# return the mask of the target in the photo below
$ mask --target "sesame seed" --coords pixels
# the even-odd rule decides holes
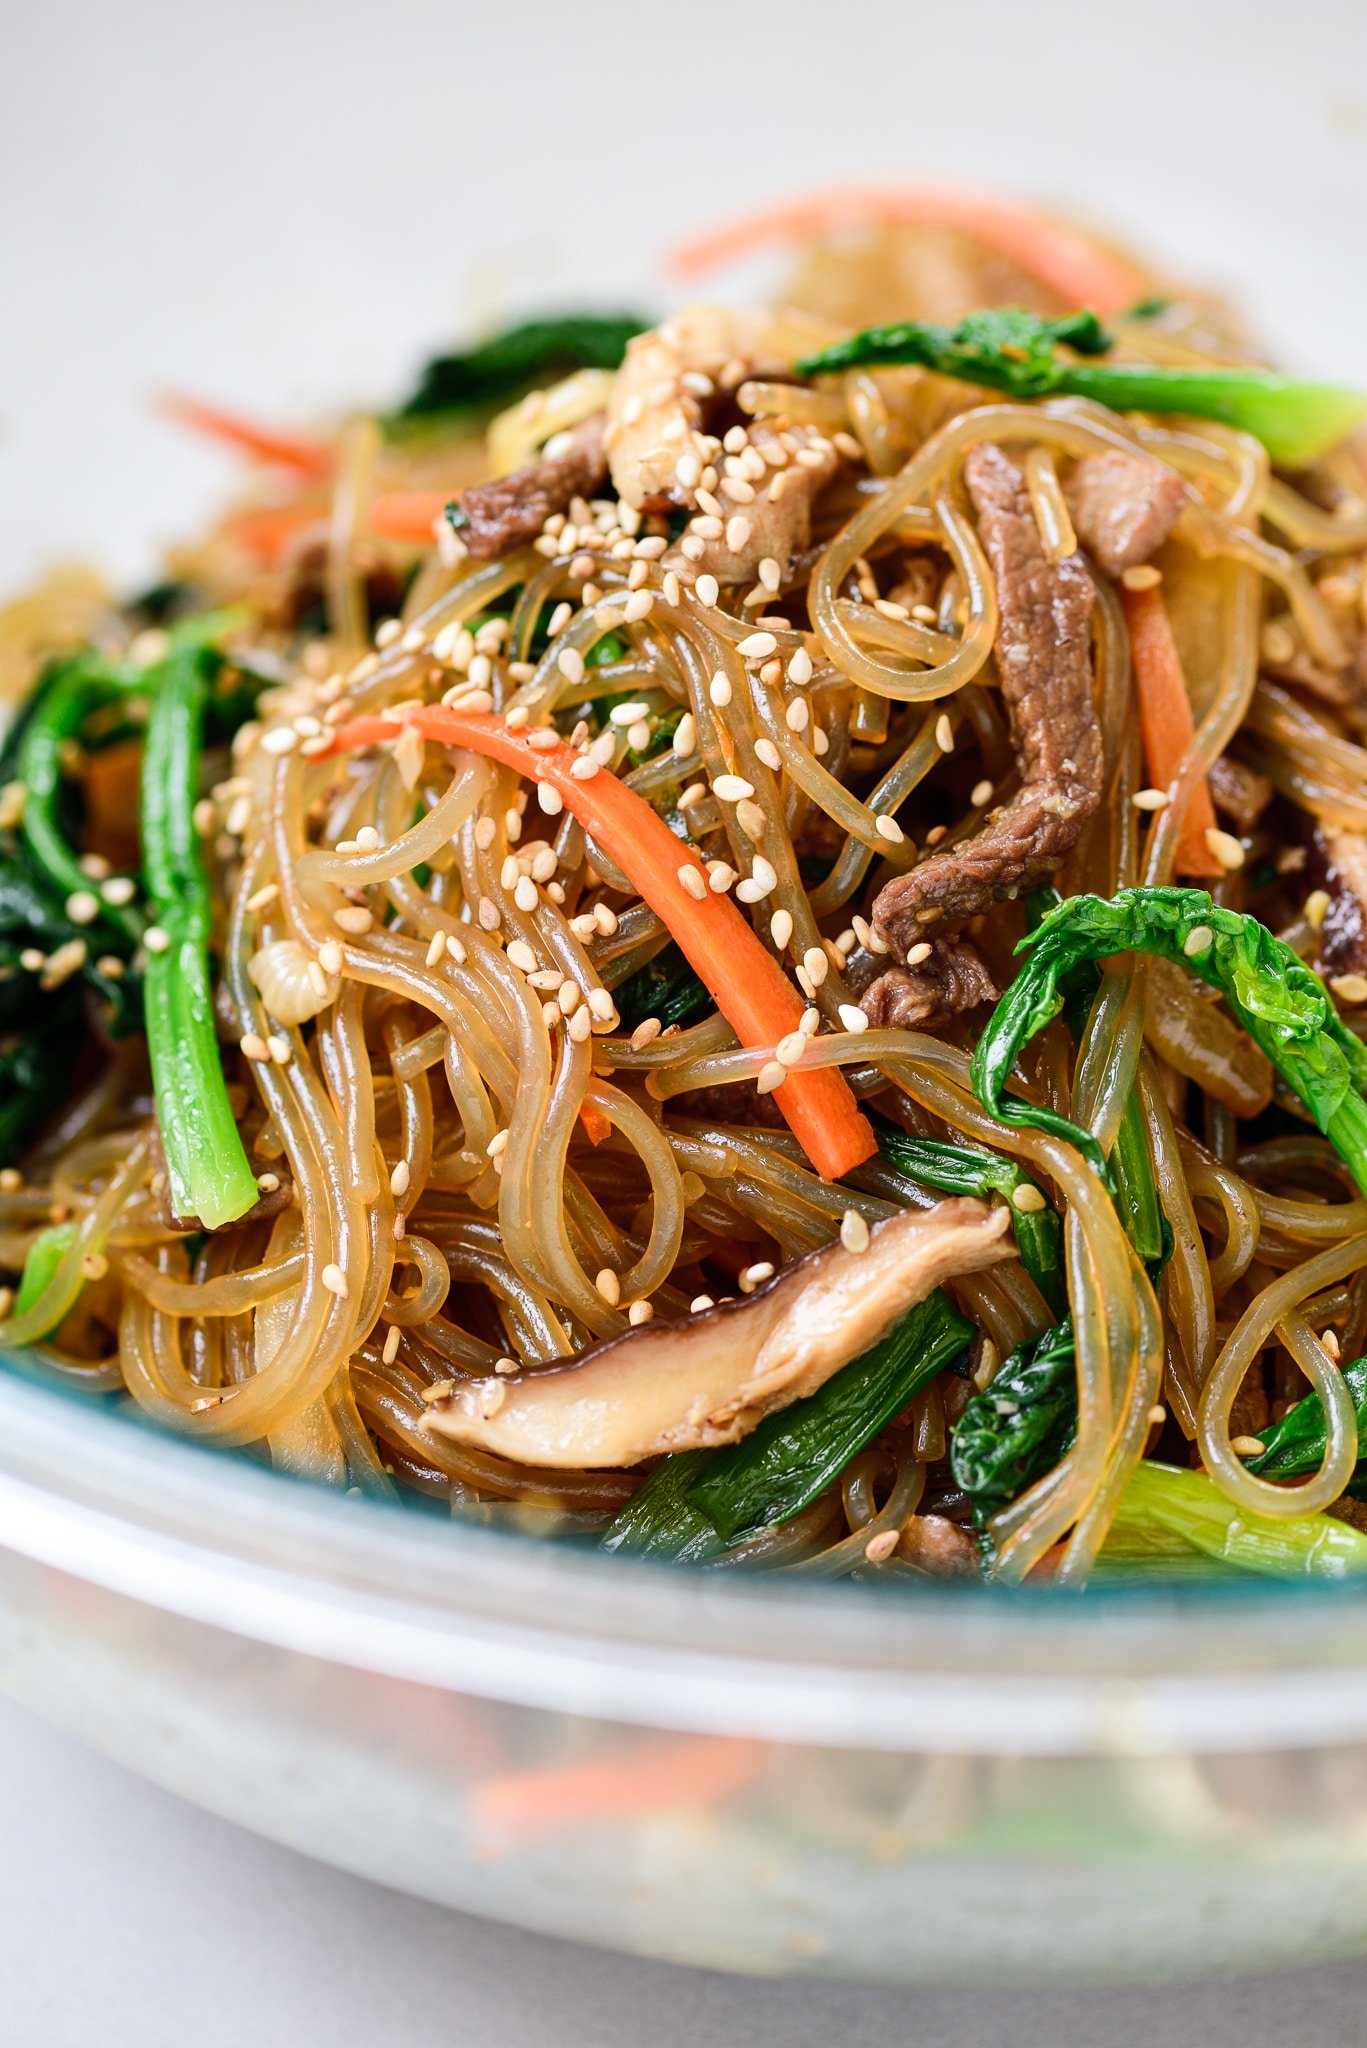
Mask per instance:
[[[981,808],[989,802],[993,793],[994,784],[988,779],[984,779],[975,784],[970,794],[970,801],[974,808]]]
[[[755,793],[754,786],[743,778],[735,774],[725,773],[715,778],[712,785],[715,795],[724,802],[735,803],[747,798],[752,798]]]
[[[1230,1446],[1236,1455],[1242,1458],[1260,1456],[1266,1448],[1264,1440],[1254,1435],[1241,1434],[1230,1439]]]
[[[713,674],[709,688],[709,700],[715,708],[725,708],[732,700],[732,685],[723,671],[719,670]]]
[[[397,1199],[403,1197],[408,1191],[411,1181],[410,1169],[406,1160],[400,1160],[394,1165],[390,1175],[390,1187],[392,1195]]]
[[[620,1282],[616,1273],[611,1269],[605,1267],[598,1272],[595,1279],[595,1288],[604,1301],[611,1306],[616,1307],[620,1300]]]
[[[787,1034],[779,1040],[775,1048],[775,1054],[779,1063],[789,1069],[801,1063],[810,1042],[807,1034],[799,1029]]]
[[[690,1303],[690,1311],[695,1314],[706,1312],[715,1306],[714,1297],[704,1293],[693,1298]]]
[[[820,946],[812,946],[804,952],[802,964],[813,987],[819,987],[825,980],[830,965],[824,948]]]
[[[1158,568],[1149,564],[1142,564],[1129,567],[1122,572],[1121,581],[1126,589],[1137,591],[1154,588],[1162,582],[1162,575]]]
[[[750,537],[752,530],[752,521],[744,514],[736,513],[727,520],[725,530],[726,545],[734,552],[738,553],[744,548]]]
[[[775,1269],[771,1261],[758,1261],[741,1270],[738,1279],[738,1284],[742,1294],[750,1294],[774,1276]]]
[[[132,901],[136,893],[136,884],[130,876],[114,876],[102,883],[100,893],[104,901],[115,907],[125,906]]]
[[[1244,864],[1245,850],[1239,840],[1231,834],[1217,827],[1208,827],[1203,835],[1206,846],[1221,867],[1227,871],[1237,870]]]
[[[263,733],[260,740],[261,749],[271,756],[282,756],[293,750],[297,744],[298,736],[292,727],[282,725],[270,729]]]
[[[506,948],[506,956],[511,964],[520,971],[529,974],[535,972],[537,967],[537,957],[530,945],[520,939],[513,939]]]
[[[66,914],[72,923],[82,925],[90,923],[99,915],[100,907],[99,899],[93,892],[86,890],[74,891],[66,900],[65,907]]]
[[[1331,1328],[1326,1328],[1321,1334],[1320,1340],[1323,1347],[1333,1361],[1338,1362],[1341,1356],[1341,1346],[1337,1333]]]
[[[908,950],[906,957],[907,965],[914,967],[929,959],[933,951],[933,945],[927,941],[919,941]]]
[[[710,890],[714,893],[725,894],[737,879],[737,871],[723,860],[713,859],[706,862]]]
[[[879,1531],[868,1539],[864,1548],[864,1557],[868,1563],[878,1565],[888,1560],[896,1550],[900,1539],[900,1531],[895,1528],[887,1528]]]
[[[390,1325],[386,1333],[381,1352],[382,1362],[387,1365],[393,1364],[397,1358],[401,1339],[401,1331],[397,1325]]]
[[[653,1305],[648,1301],[641,1300],[631,1304],[628,1313],[628,1322],[633,1327],[639,1327],[652,1320],[655,1312]]]
[[[781,1062],[775,1059],[763,1064],[756,1080],[757,1092],[762,1095],[770,1093],[782,1085],[787,1080],[787,1070]]]
[[[1042,1212],[1047,1205],[1045,1197],[1037,1186],[1027,1182],[1020,1185],[1013,1190],[1011,1197],[1012,1206],[1020,1213],[1029,1214]]]
[[[704,901],[708,893],[708,887],[704,874],[700,868],[691,864],[681,864],[677,870],[677,878],[686,892],[697,901]]]
[[[756,660],[768,658],[776,652],[778,644],[775,634],[765,631],[760,631],[751,634],[739,643],[738,651],[746,660]]]
[[[291,1045],[287,1038],[279,1034],[272,1034],[267,1038],[266,1043],[269,1055],[273,1063],[281,1065],[288,1064],[291,1057]]]
[[[574,1013],[581,999],[581,991],[578,983],[568,978],[555,982],[552,976],[551,985],[556,988],[556,1002],[563,1016],[568,1017]]]
[[[1324,890],[1318,889],[1311,892],[1304,901],[1303,914],[1312,927],[1317,930],[1321,927],[1330,906],[1330,898]]]
[[[672,741],[672,750],[676,758],[683,759],[692,755],[697,749],[696,721],[692,712],[686,712],[676,726]]]
[[[782,580],[782,569],[778,560],[772,557],[764,557],[759,563],[757,573],[761,584],[768,593],[773,594],[779,590]]]
[[[846,1250],[858,1254],[867,1250],[870,1240],[870,1230],[867,1221],[857,1209],[849,1208],[844,1211],[840,1225],[840,1240]]]
[[[562,677],[573,686],[582,683],[585,672],[584,658],[577,648],[567,647],[559,651],[557,658],[557,666]]]
[[[792,655],[787,665],[787,676],[790,683],[796,687],[805,687],[811,680],[813,672],[812,660],[805,647],[799,647]]]
[[[609,991],[598,985],[588,991],[586,998],[587,1005],[595,1020],[604,1023],[613,1022],[616,1017],[615,1005]]]
[[[350,935],[361,936],[369,932],[373,923],[372,913],[363,906],[346,905],[333,913],[333,920],[339,929]]]
[[[772,771],[777,772],[782,767],[782,758],[776,744],[765,735],[755,741],[754,751],[757,758]]]
[[[934,734],[937,746],[942,753],[952,752],[954,748],[954,735],[952,721],[947,714],[942,713],[937,719]]]
[[[838,1009],[838,1015],[842,1024],[847,1031],[856,1035],[868,1029],[869,1020],[865,1012],[856,1005],[850,1004],[841,1004]]]
[[[265,1038],[259,1033],[251,1032],[243,1035],[239,1042],[240,1049],[244,1057],[251,1061],[265,1063],[270,1061],[270,1050]]]
[[[513,892],[514,902],[517,908],[525,914],[529,914],[537,909],[540,899],[536,885],[529,876],[521,876],[518,881]]]
[[[793,919],[786,909],[781,908],[773,913],[770,923],[770,936],[775,946],[781,951],[785,949],[791,941],[793,930]]]
[[[587,1007],[581,1007],[567,1020],[566,1031],[571,1041],[577,1044],[585,1042],[591,1034],[593,1026],[593,1017]]]
[[[446,950],[447,936],[444,930],[438,930],[430,940],[425,957],[425,963],[428,968],[435,968],[440,962]]]
[[[1185,956],[1192,957],[1206,950],[1213,944],[1214,933],[1211,927],[1203,924],[1198,925],[1188,932],[1183,942],[1183,952]]]
[[[708,608],[714,607],[717,603],[719,595],[719,586],[716,576],[705,573],[698,577],[694,586],[694,593],[699,603]]]
[[[341,946],[336,941],[328,940],[319,945],[319,962],[325,973],[334,977],[341,974],[344,963],[344,957]]]
[[[500,1157],[505,1150],[508,1140],[508,1130],[504,1128],[495,1132],[486,1145],[486,1154],[490,1159]]]
[[[563,809],[563,799],[559,791],[548,783],[539,783],[537,787],[537,798],[539,807],[544,814],[550,816],[558,815]]]
[[[280,892],[278,883],[271,882],[256,891],[246,900],[245,909],[250,914],[257,914],[278,898]]]
[[[148,952],[156,954],[163,953],[169,950],[171,943],[170,935],[161,926],[151,925],[143,933],[143,944]]]
[[[256,1184],[259,1191],[264,1194],[269,1194],[278,1191],[281,1185],[280,1177],[272,1172],[264,1172],[256,1176]]]
[[[481,1414],[484,1419],[493,1419],[505,1404],[507,1399],[507,1388],[501,1381],[495,1379],[482,1382],[478,1389],[478,1402]]]
[[[1169,799],[1165,791],[1156,788],[1146,787],[1135,792],[1131,799],[1133,806],[1142,812],[1157,812],[1167,807]]]
[[[657,1017],[652,1016],[644,1019],[633,1031],[629,1041],[633,1050],[638,1051],[642,1050],[660,1036],[662,1028],[661,1020]]]
[[[527,734],[527,746],[535,752],[547,752],[556,750],[562,743],[560,734],[552,727],[539,727]]]
[[[899,844],[903,842],[904,836],[901,828],[894,819],[886,815],[880,814],[875,817],[875,829],[878,835],[890,843]]]
[[[633,592],[623,608],[623,618],[626,623],[636,623],[648,617],[653,608],[655,594],[651,590],[644,589]]]
[[[743,799],[736,807],[737,822],[752,842],[758,843],[764,836],[768,822],[764,812],[758,804],[749,799]]]

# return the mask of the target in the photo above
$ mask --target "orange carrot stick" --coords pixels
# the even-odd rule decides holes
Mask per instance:
[[[1146,282],[1132,266],[1072,226],[1019,202],[993,194],[957,187],[914,186],[899,188],[854,188],[829,192],[754,215],[676,248],[669,265],[680,276],[694,276],[744,255],[766,243],[799,241],[852,227],[906,224],[941,227],[957,231],[997,252],[1051,290],[1068,306],[1085,305],[1104,315],[1118,313],[1142,296]]]
[[[1193,739],[1195,728],[1187,686],[1161,586],[1144,589],[1122,589],[1120,594],[1127,622],[1138,697],[1142,741],[1148,776],[1155,789],[1168,790]],[[1211,852],[1205,835],[1217,823],[1207,783],[1204,777],[1193,791],[1181,826],[1174,862],[1176,872],[1190,877],[1215,878],[1224,872]]]
[[[327,442],[267,427],[185,395],[172,393],[163,398],[163,409],[181,424],[226,444],[257,461],[291,469],[308,476],[323,476],[333,468],[333,452]]]
[[[531,746],[528,729],[511,729],[500,716],[435,705],[406,710],[404,720],[435,743],[478,751],[559,792],[566,807],[608,851],[653,911],[662,919],[744,1047],[769,1047],[798,1027],[804,1008],[801,996],[729,897],[712,892],[700,857],[674,835],[656,812],[612,773],[601,768],[585,779],[571,772],[585,758],[565,741],[545,750]],[[796,1067],[773,1095],[820,1176],[836,1181],[874,1154],[877,1140],[839,1069]],[[334,751],[379,743],[396,737],[396,721],[373,716],[356,719],[337,728]]]
[[[272,562],[281,555],[295,537],[309,527],[325,523],[328,517],[327,503],[315,501],[303,503],[297,501],[288,504],[247,509],[227,516],[220,525],[219,533],[263,562]]]
[[[510,1774],[486,1780],[472,1789],[471,1803],[476,1824],[497,1832],[531,1836],[560,1827],[601,1818],[709,1803],[741,1789],[754,1778],[765,1756],[766,1744],[722,1735],[659,1740],[626,1756]]]
[[[612,1126],[610,1120],[604,1111],[594,1103],[587,1100],[580,1105],[579,1120],[590,1143],[596,1147],[610,1135]]]
[[[376,496],[369,509],[369,526],[376,535],[393,540],[431,546],[434,526],[455,494],[451,491],[417,491],[384,493]]]

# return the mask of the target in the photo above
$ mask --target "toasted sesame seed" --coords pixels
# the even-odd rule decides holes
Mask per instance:
[[[781,908],[775,911],[770,921],[770,936],[775,946],[781,951],[785,949],[791,941],[793,930],[793,920],[791,914],[785,909]]]
[[[867,1030],[869,1023],[868,1015],[855,1004],[841,1004],[838,1008],[838,1015],[842,1024],[847,1031],[857,1034]]]
[[[742,1269],[738,1277],[738,1284],[742,1294],[750,1294],[774,1276],[775,1269],[771,1261],[758,1261]]]
[[[787,665],[787,678],[793,686],[801,688],[810,683],[813,672],[812,660],[805,647],[798,647],[790,658]]]
[[[654,592],[647,589],[641,589],[632,593],[623,608],[623,618],[626,623],[638,622],[649,616],[654,604]]]
[[[171,941],[169,934],[159,925],[149,925],[143,933],[143,943],[146,950],[153,954],[163,953],[170,949]]]
[[[660,1036],[662,1028],[661,1020],[657,1017],[651,1016],[642,1020],[632,1033],[629,1041],[633,1050],[638,1051],[642,1050]]]
[[[689,757],[696,751],[697,745],[696,721],[692,712],[686,712],[676,726],[672,741],[672,750],[676,758],[683,759]]]
[[[261,734],[260,743],[263,752],[273,756],[283,756],[296,748],[298,736],[292,727],[281,725],[270,729]]]
[[[1013,1190],[1011,1197],[1012,1206],[1020,1213],[1028,1214],[1039,1213],[1047,1206],[1045,1197],[1037,1186],[1027,1182],[1020,1185]]]
[[[577,1009],[567,1021],[565,1026],[569,1039],[576,1044],[584,1043],[592,1033],[594,1019],[590,1010],[585,1006]]]
[[[336,941],[328,940],[319,945],[318,957],[319,963],[326,974],[335,977],[341,974],[344,964],[344,955],[341,947]]]
[[[697,901],[704,901],[708,893],[707,881],[701,869],[691,864],[682,864],[677,870],[677,878],[686,892]]]
[[[245,909],[250,914],[256,914],[280,897],[279,883],[271,882],[256,891],[246,900]]]
[[[1127,568],[1122,572],[1121,581],[1126,589],[1137,591],[1154,588],[1162,582],[1161,570],[1150,564],[1139,564]]]
[[[1314,929],[1318,930],[1322,925],[1330,906],[1330,898],[1325,890],[1317,889],[1308,894],[1303,905],[1303,912],[1306,919]]]
[[[933,945],[927,941],[919,941],[908,950],[906,957],[907,965],[913,967],[921,964],[932,956]]]
[[[100,893],[105,902],[115,907],[125,906],[133,900],[136,894],[136,884],[132,878],[127,876],[114,876],[102,883]]]
[[[292,1049],[289,1039],[280,1034],[271,1034],[266,1041],[271,1060],[276,1064],[284,1065],[289,1063]]]
[[[448,936],[444,930],[438,930],[431,938],[425,956],[425,963],[428,968],[435,968],[440,962],[446,950]]]
[[[481,896],[476,907],[476,920],[481,929],[487,932],[494,932],[499,929],[502,921],[502,914],[497,904],[487,896]]]
[[[749,635],[739,643],[737,650],[744,659],[751,660],[767,659],[776,652],[778,644],[775,634],[765,631],[759,631]]]
[[[1206,950],[1213,944],[1214,932],[1210,926],[1202,924],[1190,929],[1183,942],[1183,952],[1185,956],[1192,957]]]
[[[1221,867],[1227,871],[1237,870],[1244,864],[1245,851],[1240,841],[1231,834],[1217,827],[1207,827],[1203,835],[1206,846]]]
[[[243,1035],[239,1041],[239,1047],[244,1057],[253,1062],[266,1063],[270,1061],[270,1050],[265,1038],[260,1033],[250,1032]]]
[[[559,791],[549,783],[542,782],[537,785],[537,802],[544,815],[553,816],[560,814],[563,809],[563,799]]]
[[[520,876],[515,886],[513,896],[516,907],[525,914],[530,914],[536,910],[540,902],[540,897],[536,885],[529,876]]]
[[[1332,1328],[1327,1328],[1320,1334],[1320,1343],[1333,1361],[1338,1362],[1341,1356],[1341,1347],[1338,1335]]]
[[[892,817],[882,814],[875,816],[875,829],[878,835],[890,843],[899,844],[904,840],[903,831]]]
[[[757,758],[773,772],[779,771],[782,765],[782,758],[776,744],[766,736],[762,736],[754,742],[754,751]]]
[[[735,774],[725,773],[715,778],[712,785],[715,795],[723,801],[733,804],[755,795],[754,786],[743,778]]]
[[[732,700],[732,685],[723,671],[717,669],[712,678],[709,687],[709,699],[714,707],[725,708]]]
[[[800,1064],[806,1053],[810,1041],[807,1035],[799,1029],[785,1035],[775,1046],[775,1054],[778,1062],[788,1069]]]
[[[716,577],[708,573],[704,573],[697,578],[694,587],[694,593],[699,603],[708,608],[714,607],[717,603],[719,595],[719,585]]]
[[[99,915],[100,907],[99,898],[90,890],[79,890],[74,892],[66,899],[65,908],[66,914],[72,923],[79,925],[91,923]]]
[[[400,1159],[393,1167],[390,1174],[390,1190],[395,1199],[400,1199],[408,1192],[411,1181],[410,1169],[406,1160]]]
[[[829,962],[824,948],[820,946],[812,946],[804,952],[802,964],[813,987],[819,987],[825,980],[829,967]]]
[[[616,1014],[615,1005],[609,991],[598,985],[588,991],[586,999],[589,1010],[598,1022],[607,1023],[615,1020]]]
[[[844,1211],[840,1225],[840,1239],[845,1248],[852,1253],[861,1253],[868,1249],[870,1241],[870,1230],[866,1219],[857,1209],[849,1208]]]
[[[954,735],[952,722],[948,715],[943,713],[937,719],[934,734],[937,746],[942,753],[948,753],[954,751]]]
[[[1140,811],[1149,812],[1157,812],[1167,807],[1169,798],[1166,792],[1157,788],[1147,787],[1135,792],[1131,799],[1133,806]]]
[[[722,859],[710,859],[705,862],[708,875],[710,889],[714,894],[725,894],[737,880],[737,871]]]
[[[737,554],[743,550],[750,537],[752,530],[752,520],[744,514],[736,513],[727,520],[725,530],[726,545]]]
[[[639,1327],[653,1319],[655,1313],[653,1304],[646,1300],[642,1300],[632,1303],[628,1311],[628,1322],[633,1327]]]
[[[610,1306],[616,1307],[620,1301],[620,1282],[618,1276],[612,1269],[605,1267],[598,1272],[595,1279],[595,1288],[604,1301]]]
[[[537,957],[531,946],[521,939],[513,939],[506,948],[506,956],[511,964],[521,972],[531,973],[537,970]]]
[[[372,913],[365,906],[345,905],[334,912],[333,920],[339,929],[350,935],[361,936],[369,932],[373,923]]]
[[[1242,1458],[1260,1456],[1266,1448],[1264,1440],[1254,1435],[1242,1434],[1230,1438],[1230,1446],[1236,1455]]]
[[[896,1550],[900,1539],[900,1531],[895,1528],[886,1528],[869,1537],[864,1547],[864,1557],[868,1563],[876,1565],[887,1561]]]
[[[582,683],[585,672],[585,665],[583,656],[577,648],[567,647],[557,653],[557,666],[560,673],[569,684],[576,685]]]
[[[770,1093],[782,1085],[787,1080],[787,1069],[779,1060],[775,1059],[764,1064],[761,1068],[756,1080],[756,1091],[762,1095]]]
[[[704,1293],[693,1298],[690,1303],[690,1311],[695,1314],[706,1312],[715,1306],[714,1297]]]

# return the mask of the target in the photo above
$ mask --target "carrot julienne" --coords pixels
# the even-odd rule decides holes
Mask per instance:
[[[766,1755],[766,1744],[743,1738],[719,1736],[694,1736],[654,1741],[624,1758],[590,1761],[494,1777],[475,1787],[470,1797],[475,1819],[487,1829],[526,1838],[555,1828],[614,1815],[654,1812],[677,1806],[711,1802],[743,1789],[755,1776]]]
[[[789,205],[760,212],[677,247],[669,265],[680,276],[692,277],[747,254],[764,244],[817,238],[850,227],[908,224],[941,227],[962,233],[1007,258],[1070,305],[1088,305],[1100,314],[1116,315],[1144,295],[1144,280],[1132,266],[1079,230],[1020,203],[993,194],[960,187],[912,186],[855,188],[826,192]]]
[[[182,394],[169,394],[163,399],[163,409],[179,423],[234,448],[258,462],[274,465],[314,477],[326,475],[333,468],[333,451],[325,441],[265,426],[239,415]]]
[[[453,495],[452,491],[421,490],[417,491],[382,493],[374,499],[369,509],[369,524],[372,532],[383,538],[430,546],[435,522],[440,518]]]
[[[799,993],[732,901],[709,888],[707,873],[696,851],[678,839],[653,809],[606,768],[583,780],[570,771],[584,757],[566,742],[541,751],[530,746],[527,732],[510,728],[501,716],[436,705],[407,709],[403,722],[438,744],[477,751],[557,790],[566,807],[601,843],[663,922],[744,1047],[769,1047],[798,1028],[805,1007]],[[772,1095],[819,1175],[837,1181],[876,1152],[876,1139],[842,1073],[834,1068],[793,1069]],[[331,752],[394,740],[395,720],[366,715],[338,727]],[[696,874],[703,887],[696,897],[681,878],[685,872]]]
[[[1122,587],[1120,594],[1130,636],[1143,748],[1148,773],[1154,787],[1165,791],[1175,778],[1194,737],[1195,728],[1187,686],[1161,586],[1135,590]],[[1207,783],[1204,777],[1192,792],[1182,824],[1174,858],[1176,872],[1205,879],[1219,877],[1224,871],[1213,855],[1206,836],[1217,824]]]

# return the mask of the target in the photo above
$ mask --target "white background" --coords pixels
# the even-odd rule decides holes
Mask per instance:
[[[133,577],[227,489],[231,465],[156,418],[155,392],[176,385],[279,419],[395,395],[422,356],[471,322],[535,300],[666,304],[657,250],[738,210],[823,185],[916,174],[1005,184],[1107,218],[1187,272],[1235,285],[1265,331],[1297,362],[1367,384],[1367,4],[1352,0],[1142,0],[1074,6],[1035,0],[789,0],[789,5],[488,4],[456,0],[233,0],[2,0],[0,50],[0,593],[73,552]],[[183,2048],[346,2048],[476,2039],[497,2048],[825,2044],[1191,2044],[1206,2048],[1361,2037],[1367,1968],[1197,1991],[956,1998],[835,1987],[747,1984],[603,1957],[462,1921],[304,1863],[177,1804],[0,1705],[0,2031],[19,2048]]]

